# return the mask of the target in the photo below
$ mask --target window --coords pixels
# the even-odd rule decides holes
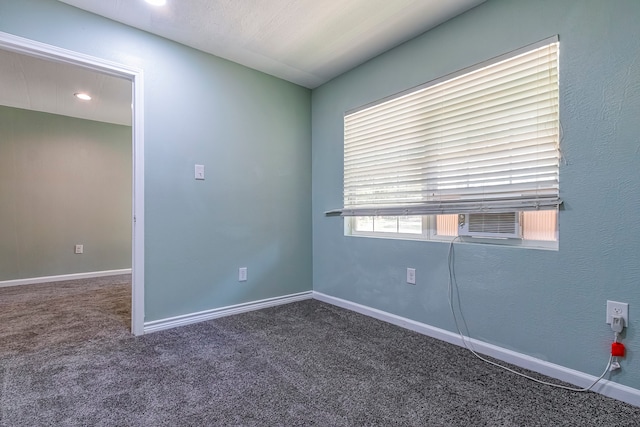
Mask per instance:
[[[475,67],[347,113],[344,119],[344,206],[340,211],[343,216],[354,217],[347,224],[351,234],[386,236],[419,236],[434,239],[463,235],[482,238],[506,236],[506,240],[556,241],[559,197],[558,38],[553,38]]]
[[[436,240],[449,241],[456,237],[462,237],[459,232],[460,224],[460,214],[447,214],[443,215],[407,216],[360,216],[348,217],[346,225],[347,234],[357,236],[391,238],[417,240]],[[493,236],[468,236],[467,242],[514,245],[544,249],[557,249],[557,210],[539,210],[512,213],[518,216],[519,237],[516,242],[507,237]]]

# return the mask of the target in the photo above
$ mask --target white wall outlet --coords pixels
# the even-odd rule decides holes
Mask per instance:
[[[205,178],[205,174],[204,165],[200,165],[196,164],[195,167],[195,179],[198,180],[204,180]]]
[[[624,320],[624,326],[627,327],[628,325],[628,303],[617,302],[607,300],[606,319],[606,323],[611,324],[612,322],[612,316],[621,316]]]
[[[81,244],[76,244],[75,247],[75,254],[83,254],[83,245]]]
[[[412,284],[415,285],[416,283],[416,270],[413,268],[407,268],[407,278],[406,280],[408,284]]]
[[[247,281],[247,267],[243,267],[239,268],[238,280],[241,282]]]

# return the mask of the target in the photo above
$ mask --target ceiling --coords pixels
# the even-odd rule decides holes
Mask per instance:
[[[368,60],[482,3],[487,0],[167,0],[167,6],[153,7],[142,0],[58,0],[62,2],[264,72],[308,88],[314,88]],[[0,50],[0,105],[46,112],[80,118],[127,125],[131,125],[131,86],[130,81],[73,66]],[[73,96],[74,92],[89,92],[94,100],[84,103]]]
[[[106,75],[69,64],[54,62],[17,53],[0,50],[0,105],[61,115],[124,125],[131,125],[132,117],[132,86],[129,80]],[[80,92],[85,92],[92,96],[92,101],[81,101],[73,95]]]
[[[309,88],[314,88],[374,57],[484,2],[486,0],[167,0],[167,5],[160,7],[151,6],[143,0],[59,0],[65,3],[172,40]]]

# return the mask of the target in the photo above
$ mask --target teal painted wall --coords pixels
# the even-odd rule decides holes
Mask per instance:
[[[640,390],[640,333],[640,98],[640,2],[633,0],[600,1],[514,0],[492,0],[372,60],[312,91],[312,146],[314,290],[455,332],[447,300],[447,243],[421,242],[344,237],[341,217],[325,217],[322,212],[342,206],[343,112],[557,34],[560,39],[560,114],[563,132],[562,151],[565,159],[560,168],[560,192],[565,204],[560,216],[559,251],[471,245],[456,245],[456,271],[464,315],[473,338],[598,376],[606,366],[613,334],[605,321],[606,299],[629,302],[631,322],[624,338],[628,351],[622,370],[611,375],[613,380]],[[407,266],[417,268],[417,286],[405,283]]]
[[[131,127],[78,119],[57,115],[0,106],[0,281],[77,273],[131,268],[131,221],[132,143]],[[74,254],[74,244],[84,244],[84,254]]]
[[[144,69],[145,83],[145,322],[256,300],[311,290],[311,256],[310,91],[282,80],[91,14],[53,0],[0,0],[0,31]],[[206,181],[194,181],[195,163],[206,165]],[[242,283],[237,281],[239,267],[248,267],[249,281]]]

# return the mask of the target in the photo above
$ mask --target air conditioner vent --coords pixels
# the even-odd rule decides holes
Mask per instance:
[[[505,213],[481,213],[459,214],[459,235],[464,236],[502,238],[520,238],[521,234],[520,223],[519,219],[520,215],[518,212],[509,212]]]

